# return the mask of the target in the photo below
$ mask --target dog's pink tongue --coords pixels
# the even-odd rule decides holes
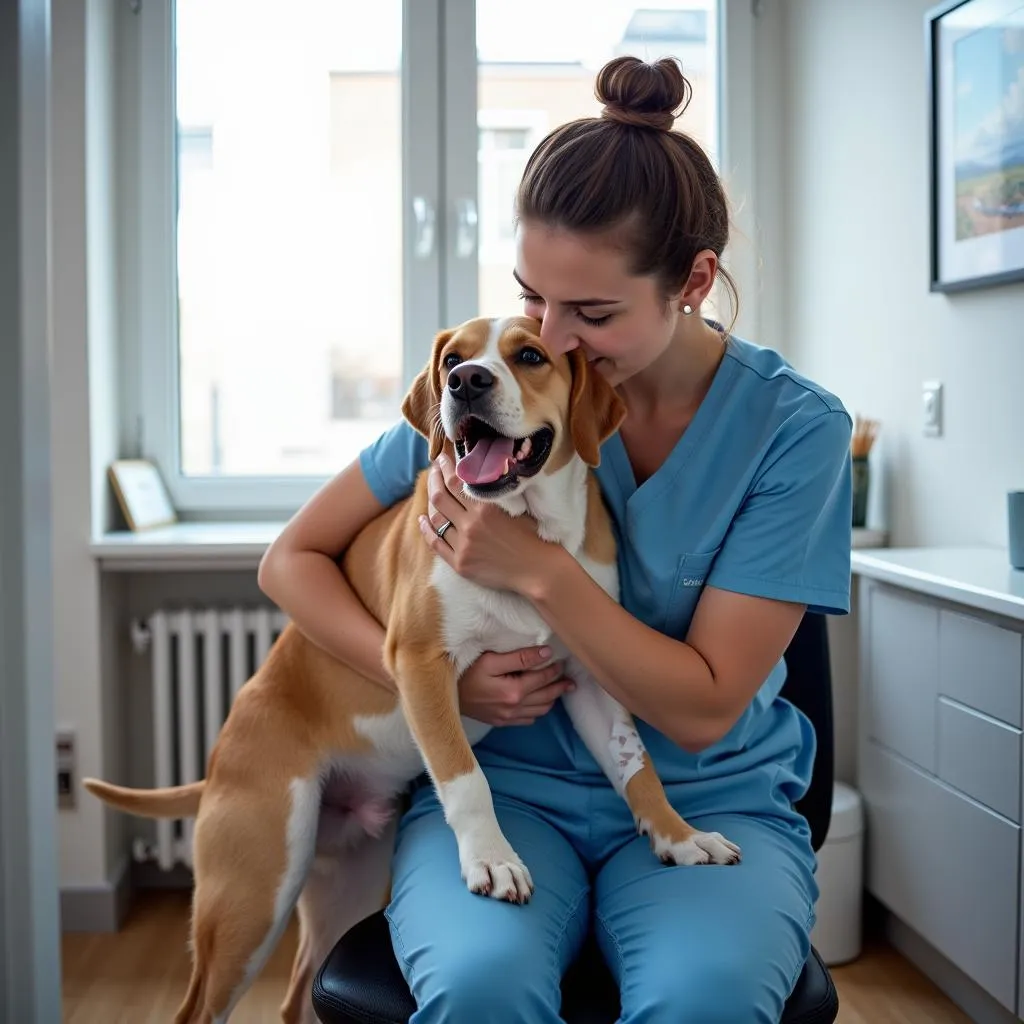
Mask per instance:
[[[456,471],[459,478],[464,482],[470,484],[486,484],[494,482],[504,475],[506,463],[513,459],[514,442],[511,438],[496,437],[492,439],[481,439],[457,464]]]

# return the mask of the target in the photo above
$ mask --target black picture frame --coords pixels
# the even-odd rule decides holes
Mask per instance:
[[[978,159],[951,159],[951,148],[967,145],[961,133],[981,100],[971,103],[970,117],[955,107],[965,86],[970,95],[972,82],[970,60],[1004,39],[1015,39],[1019,30],[1022,46],[1019,58],[1011,51],[1012,60],[999,64],[1001,75],[1012,74],[1018,60],[1024,68],[1024,0],[946,0],[925,12],[924,21],[928,118],[930,291],[951,293],[1024,281],[1024,118],[1020,119],[1020,135],[1012,121],[1009,135]],[[992,88],[992,62],[983,63],[986,88]],[[989,119],[1001,114],[1006,97],[1000,92],[998,105],[989,112]],[[976,135],[980,145],[985,121],[980,123]],[[1015,213],[1018,202],[1015,197],[1019,188],[1021,213]],[[1019,147],[1020,163],[1014,160]],[[965,80],[955,84],[960,73]],[[1012,15],[1013,21],[998,20]]]

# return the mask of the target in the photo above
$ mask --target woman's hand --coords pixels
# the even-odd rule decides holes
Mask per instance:
[[[560,661],[545,666],[552,653],[548,649],[533,647],[502,654],[485,652],[466,670],[459,682],[461,712],[468,717],[492,726],[529,725],[548,712],[559,697],[574,686],[563,674],[564,665]]]
[[[429,515],[420,518],[420,528],[429,546],[461,576],[483,586],[523,593],[543,570],[551,555],[551,546],[537,535],[535,519],[527,515],[512,517],[496,505],[467,498],[450,459],[443,453],[431,469],[428,483]],[[440,538],[436,533],[447,521],[451,523]]]

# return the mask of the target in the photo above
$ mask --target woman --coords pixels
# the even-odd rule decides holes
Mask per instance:
[[[592,925],[621,988],[623,1022],[776,1022],[807,955],[817,893],[808,828],[791,807],[809,783],[815,740],[808,721],[778,694],[784,678],[782,656],[806,609],[848,612],[851,503],[849,456],[851,420],[837,398],[794,372],[778,354],[739,339],[700,313],[717,276],[728,237],[727,199],[710,162],[695,141],[670,129],[690,90],[676,63],[621,57],[604,66],[596,82],[603,115],[557,127],[532,154],[518,192],[516,280],[552,354],[579,346],[622,395],[629,410],[621,431],[604,445],[598,474],[620,541],[622,606],[609,599],[572,559],[538,539],[532,523],[468,501],[447,461],[431,469],[431,515],[421,523],[424,540],[462,576],[524,594],[604,687],[633,712],[670,799],[695,827],[723,833],[744,851],[739,867],[669,868],[660,864],[555,701],[569,684],[538,650],[483,655],[459,681],[463,713],[498,727],[477,748],[503,830],[532,871],[538,889],[527,907],[472,896],[461,881],[454,840],[429,783],[419,785],[400,827],[388,915],[397,954],[419,1006],[414,1022],[557,1022],[560,978]],[[411,492],[415,475],[428,464],[425,442],[402,422],[383,436],[305,506],[270,548],[261,567],[261,586],[315,642],[385,686],[393,686],[381,666],[383,630],[356,601],[334,561],[369,518]]]

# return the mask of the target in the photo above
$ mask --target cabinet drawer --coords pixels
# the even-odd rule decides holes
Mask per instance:
[[[862,748],[861,784],[868,810],[867,841],[867,887],[880,900],[1003,1005],[1016,1013],[1019,828],[870,742]]]
[[[1020,777],[1021,733],[1017,729],[941,697],[938,709],[938,775],[941,779],[1015,822],[1020,821]]]
[[[868,736],[932,773],[936,770],[936,729],[938,681],[938,635],[939,613],[936,607],[902,595],[883,586],[873,585],[868,590],[867,649],[868,688],[866,713]]]
[[[940,614],[940,660],[939,693],[1019,728],[1022,723],[1022,635],[964,614],[943,610]]]

